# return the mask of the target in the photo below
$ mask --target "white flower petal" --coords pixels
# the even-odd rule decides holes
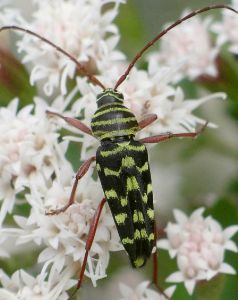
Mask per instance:
[[[184,278],[181,272],[177,271],[178,272],[175,272],[168,276],[166,279],[167,282],[175,282],[173,283],[179,282],[183,282],[184,280]]]
[[[225,229],[224,230],[223,232],[227,239],[229,239],[238,232],[238,225],[232,225],[234,226],[230,226]]]
[[[220,272],[223,273],[230,274],[234,274],[232,275],[236,274],[236,272],[234,268],[228,264],[226,263],[222,263],[220,268]]]
[[[192,296],[195,286],[195,280],[186,280],[188,281],[184,281],[186,282],[184,283],[187,290],[190,296],[191,294]]]
[[[187,217],[181,210],[175,209],[174,208],[173,212],[175,219],[180,225],[186,222],[187,222],[188,218]]]

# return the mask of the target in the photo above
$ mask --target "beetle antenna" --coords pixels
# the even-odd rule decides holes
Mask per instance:
[[[105,87],[94,75],[90,74],[83,64],[80,63],[77,59],[67,52],[60,47],[56,45],[52,42],[36,33],[30,30],[17,26],[4,26],[0,28],[0,32],[6,30],[12,30],[21,31],[36,37],[44,42],[48,44],[54,48],[59,52],[63,54],[76,64],[78,70],[82,72],[92,83],[99,86],[104,90],[105,90]]]
[[[136,55],[132,61],[129,65],[125,72],[119,79],[116,84],[114,89],[116,90],[121,83],[125,80],[139,58],[143,55],[145,51],[153,45],[163,36],[169,31],[181,23],[191,18],[196,15],[210,10],[217,9],[222,9],[222,8],[230,10],[236,13],[238,13],[238,11],[231,7],[226,5],[211,5],[198,10],[194,11],[190,13],[184,17],[178,20],[163,30],[153,39],[144,46]]]

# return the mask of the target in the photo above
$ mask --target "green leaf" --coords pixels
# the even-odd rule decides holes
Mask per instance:
[[[210,300],[221,300],[220,296],[224,286],[224,277],[223,275],[219,275],[209,281],[202,281],[197,285],[196,290],[197,299]]]
[[[126,53],[128,58],[133,58],[139,50],[143,47],[144,33],[143,23],[141,21],[139,17],[137,6],[137,2],[135,0],[131,0],[125,5],[120,5],[120,13],[115,22],[118,26],[120,30],[121,35],[120,48]]]
[[[207,209],[205,212],[206,215],[212,215],[224,228],[231,225],[236,224],[238,224],[238,214],[237,205],[234,200],[227,196],[221,198],[216,201],[213,207]]]
[[[7,105],[13,98],[17,97],[21,100],[20,103],[20,108],[32,102],[33,96],[36,95],[36,88],[30,85],[29,75],[23,65],[13,56],[8,52],[0,48],[0,101],[1,105]]]
[[[214,92],[221,91],[225,92],[228,96],[229,104],[230,102],[229,110],[230,114],[238,121],[238,83],[237,85],[238,79],[238,61],[235,56],[229,53],[227,49],[223,49],[223,50],[217,60],[217,65],[219,72],[218,78],[213,78],[205,76],[200,78],[200,84],[205,87],[210,91]]]
[[[232,276],[226,276],[225,281],[225,285],[223,290],[221,294],[221,296],[219,300],[225,300],[238,299],[238,290],[237,286],[238,280],[238,275],[234,276],[230,275]],[[236,255],[236,265],[237,263],[237,253]]]

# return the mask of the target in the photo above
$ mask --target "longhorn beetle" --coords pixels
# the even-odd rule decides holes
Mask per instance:
[[[170,30],[186,20],[196,15],[210,10],[223,8],[238,13],[235,9],[225,5],[212,5],[192,12],[172,24],[162,31],[138,52],[124,73],[118,80],[114,88],[107,88],[79,62],[73,56],[43,37],[29,30],[16,26],[3,26],[0,31],[12,29],[22,31],[36,37],[55,48],[74,62],[80,71],[90,82],[101,87],[103,91],[97,97],[97,109],[92,118],[91,129],[78,120],[64,116],[55,112],[47,111],[47,115],[60,117],[72,126],[87,134],[92,135],[99,140],[101,144],[97,150],[96,155],[85,161],[77,172],[69,200],[65,206],[60,209],[47,212],[46,215],[54,215],[64,212],[74,201],[76,189],[79,181],[86,173],[92,163],[96,160],[96,166],[105,196],[101,201],[92,220],[85,248],[85,254],[79,276],[76,292],[81,286],[86,266],[88,256],[96,231],[102,209],[105,203],[108,203],[122,243],[129,256],[131,264],[135,269],[144,266],[151,254],[156,241],[156,228],[154,216],[153,199],[151,179],[147,150],[144,144],[149,143],[158,143],[176,137],[186,137],[195,138],[206,128],[207,122],[199,131],[173,134],[167,133],[135,140],[136,133],[156,120],[157,116],[153,114],[147,116],[138,122],[132,112],[123,105],[123,96],[117,89],[127,77],[133,67],[142,54]],[[157,255],[155,250],[153,257],[153,282],[157,286]]]

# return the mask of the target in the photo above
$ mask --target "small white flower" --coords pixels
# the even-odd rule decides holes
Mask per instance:
[[[45,211],[58,208],[64,206],[68,200],[72,187],[71,183],[64,186],[63,182],[57,181],[52,182],[52,186],[44,189],[36,190],[26,197],[32,208],[31,212],[28,218],[16,216],[15,221],[21,229],[5,229],[5,233],[9,232],[18,236],[17,242],[21,244],[33,241],[38,245],[42,245],[45,247],[39,256],[38,261],[45,264],[42,269],[52,269],[56,268],[59,273],[64,269],[73,275],[79,271],[85,254],[85,246],[92,218],[99,203],[103,199],[102,191],[99,187],[99,182],[94,182],[88,175],[80,181],[75,203],[64,212],[58,215],[50,216],[45,215]],[[90,277],[94,285],[96,285],[96,281],[105,276],[106,269],[109,262],[110,251],[118,251],[123,249],[113,220],[109,209],[106,205],[102,212],[89,256],[87,261],[86,276]],[[67,175],[62,172],[62,178]],[[72,178],[73,172],[70,177]]]
[[[204,208],[200,208],[193,212],[191,216],[187,217],[182,211],[174,210],[174,215],[177,223],[169,223],[166,228],[167,236],[168,239],[163,239],[157,242],[157,246],[160,248],[167,249],[171,257],[177,257],[177,262],[179,270],[168,277],[166,281],[173,282],[184,282],[186,288],[191,295],[198,280],[209,280],[219,273],[235,274],[235,270],[231,266],[224,262],[224,256],[225,250],[228,250],[237,252],[237,246],[230,239],[238,230],[238,226],[231,226],[223,230],[220,224],[211,217],[203,217]]]
[[[140,283],[137,287],[133,289],[122,283],[119,284],[120,291],[123,297],[124,298],[120,298],[120,300],[166,300],[166,297],[159,292],[151,289],[147,287],[151,284],[147,281],[143,281],[145,282]],[[166,296],[171,297],[174,292],[176,287],[175,286],[171,286],[171,287],[165,290],[164,292]]]
[[[34,0],[35,8],[32,22],[28,23],[27,21],[18,18],[16,12],[12,17],[10,8],[7,15],[3,12],[3,24],[8,25],[13,23],[25,27],[35,32],[61,47],[67,52],[71,54],[94,73],[99,69],[107,68],[115,61],[123,59],[121,52],[115,49],[119,39],[118,30],[115,24],[112,23],[118,12],[118,6],[124,0],[113,0],[109,1],[95,0],[74,0],[70,1],[62,0]],[[17,43],[19,51],[24,53],[23,63],[32,63],[31,78],[31,83],[40,82],[44,82],[44,91],[47,95],[51,95],[55,89],[60,87],[62,95],[67,93],[67,79],[71,78],[75,75],[76,65],[66,57],[42,41],[32,36],[18,32],[23,38]],[[104,5],[109,3],[114,4],[109,8]]]
[[[173,79],[177,81],[187,77],[192,80],[201,75],[217,76],[217,71],[215,63],[215,59],[218,53],[218,47],[212,45],[208,30],[209,23],[210,23],[208,19],[203,20],[197,16],[188,21],[181,24],[172,30],[161,39],[161,45],[159,50],[151,53],[148,57],[149,63],[152,69],[155,71],[162,66],[175,66],[180,65],[178,72]],[[187,11],[182,15],[188,15]]]
[[[238,54],[238,37],[237,33],[238,27],[238,21],[237,14],[231,11],[225,10],[222,13],[223,17],[221,21],[217,22],[211,26],[211,29],[217,34],[218,34],[217,42],[218,46],[220,46],[225,43],[229,41],[230,47],[229,48],[232,53],[237,54]],[[232,0],[232,7],[237,10],[238,8],[238,1],[236,0]]]
[[[64,291],[70,288],[73,284],[65,274],[58,274],[55,270],[54,274],[50,274],[50,275],[47,281],[46,278],[47,274],[40,274],[35,278],[27,273],[23,270],[17,270],[10,279],[5,273],[1,272],[0,275],[0,281],[2,285],[2,288],[0,288],[0,299],[19,300],[68,300],[68,295]]]
[[[0,108],[0,170],[1,174],[0,185],[0,197],[2,204],[0,215],[0,223],[2,223],[7,213],[12,212],[15,201],[19,193],[25,191],[26,188],[45,186],[53,173],[58,174],[61,167],[69,169],[69,165],[64,157],[65,152],[67,148],[67,143],[65,142],[58,144],[58,135],[55,131],[55,129],[49,122],[46,115],[47,104],[37,98],[33,113],[33,105],[26,106],[17,112],[18,99],[11,101],[7,108]]]

